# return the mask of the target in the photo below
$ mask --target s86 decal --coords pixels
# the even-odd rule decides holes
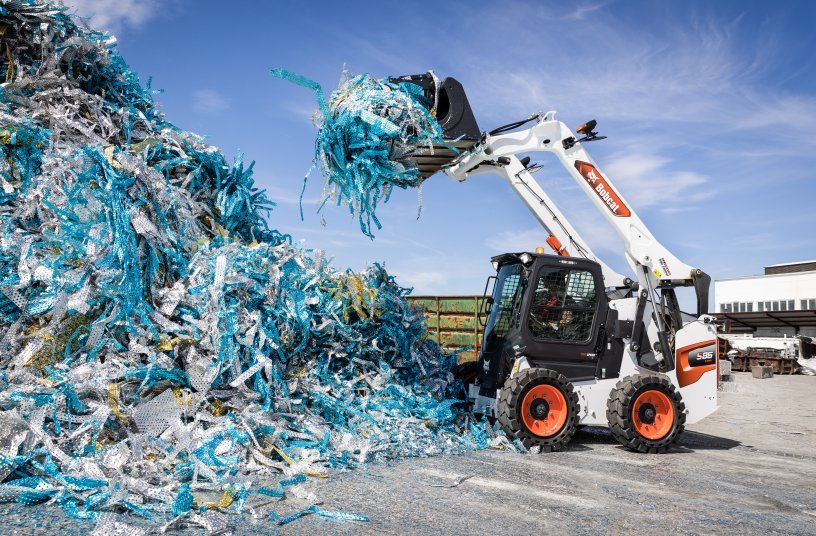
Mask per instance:
[[[689,354],[688,360],[691,367],[705,366],[714,364],[716,360],[715,346],[711,345],[690,351]]]

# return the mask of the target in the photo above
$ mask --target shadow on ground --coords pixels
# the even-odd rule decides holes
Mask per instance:
[[[677,444],[671,451],[677,453],[713,450],[729,450],[744,445],[740,442],[729,438],[686,430],[681,436]],[[590,445],[608,445],[619,446],[618,442],[607,428],[601,427],[591,427],[587,426],[579,429],[566,449],[573,451],[591,450]],[[625,448],[620,444],[620,448]]]

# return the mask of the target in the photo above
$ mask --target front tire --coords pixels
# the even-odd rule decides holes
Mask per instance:
[[[632,450],[645,453],[663,453],[670,449],[678,440],[684,429],[686,417],[685,408],[681,395],[667,377],[660,375],[635,375],[621,379],[611,393],[607,405],[607,418],[611,432],[620,443]]]
[[[497,407],[498,420],[509,437],[520,440],[527,449],[538,445],[545,452],[562,450],[575,434],[578,422],[579,404],[577,395],[566,377],[552,370],[541,368],[531,368],[520,371],[516,376],[507,379],[500,392]]]

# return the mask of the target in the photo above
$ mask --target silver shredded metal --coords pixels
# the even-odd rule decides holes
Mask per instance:
[[[270,228],[267,217],[274,204],[254,186],[251,163],[231,162],[195,134],[178,129],[155,108],[150,87],[143,87],[117,51],[114,38],[77,24],[58,3],[41,0],[0,0],[0,299],[0,500],[30,505],[55,504],[78,520],[96,521],[97,534],[143,534],[127,521],[136,515],[168,530],[194,523],[214,533],[225,531],[223,512],[239,512],[259,499],[280,500],[291,494],[312,504],[311,509],[280,519],[267,503],[253,513],[281,524],[311,513],[340,521],[363,521],[364,515],[318,510],[316,494],[303,486],[306,479],[328,477],[330,470],[406,456],[426,456],[511,443],[487,423],[475,421],[457,404],[462,387],[450,374],[455,360],[428,338],[422,314],[407,305],[405,290],[378,264],[358,273],[336,270],[322,254],[295,247],[289,236]],[[368,118],[388,132],[384,119]]]

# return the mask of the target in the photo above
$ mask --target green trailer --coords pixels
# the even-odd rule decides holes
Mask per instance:
[[[477,360],[481,349],[485,316],[485,297],[480,295],[470,296],[412,296],[408,298],[408,302],[423,309],[431,338],[449,350],[468,349],[459,354],[459,362],[473,361]]]

